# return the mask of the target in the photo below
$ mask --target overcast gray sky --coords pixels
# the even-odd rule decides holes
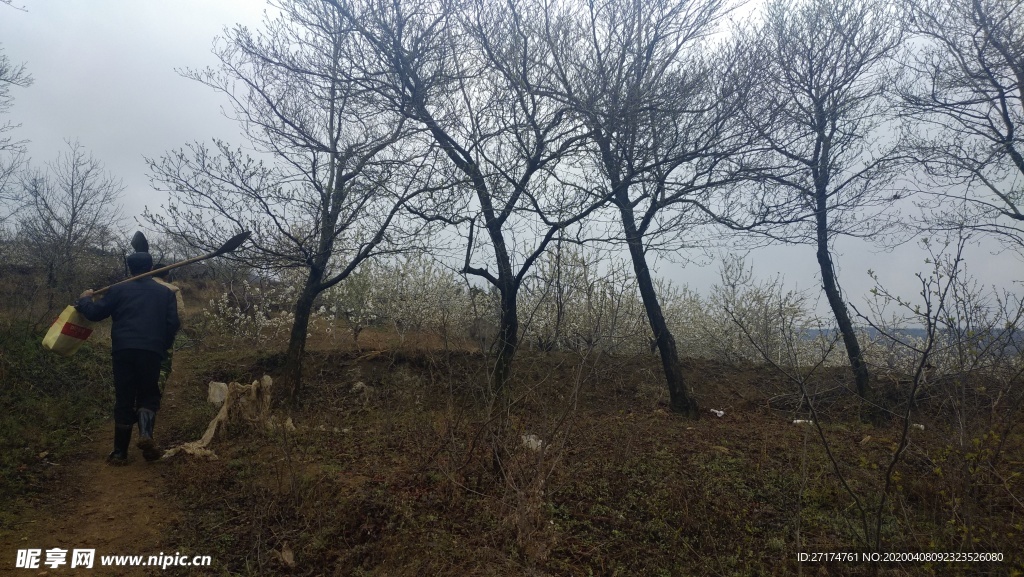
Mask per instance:
[[[11,120],[22,125],[14,135],[30,141],[29,152],[35,166],[53,160],[64,147],[64,139],[76,139],[126,185],[124,211],[130,218],[140,214],[144,206],[158,207],[165,199],[150,188],[144,157],[158,157],[189,142],[220,137],[239,144],[236,126],[221,115],[224,98],[209,88],[181,77],[175,69],[209,67],[216,62],[210,51],[213,38],[235,22],[258,27],[266,5],[259,0],[45,0],[19,0],[28,11],[22,12],[0,5],[0,45],[12,62],[25,63],[36,82],[27,89],[15,88]],[[841,241],[836,258],[842,286],[858,307],[872,284],[865,271],[875,269],[885,283],[911,298],[919,291],[912,273],[925,269],[925,254],[912,243],[891,253],[879,252],[863,241]],[[763,248],[751,256],[760,277],[783,273],[789,286],[818,290],[813,246]],[[1024,263],[1016,253],[991,254],[996,247],[992,243],[969,251],[969,270],[984,284],[1009,288],[1024,277]],[[701,268],[695,264],[682,267],[661,260],[657,273],[703,291],[717,280],[717,262]]]
[[[9,116],[22,127],[14,134],[30,141],[29,150],[34,165],[55,159],[67,139],[76,139],[126,185],[125,214],[137,215],[145,205],[157,205],[162,200],[150,189],[143,158],[159,156],[190,141],[220,136],[237,141],[235,125],[221,116],[222,99],[210,89],[181,77],[175,69],[209,67],[216,62],[210,51],[213,38],[233,23],[259,25],[265,4],[258,0],[88,0],[16,0],[15,4],[26,7],[24,12],[0,6],[0,44],[11,62],[25,63],[35,82],[29,89],[13,88],[14,105]]]

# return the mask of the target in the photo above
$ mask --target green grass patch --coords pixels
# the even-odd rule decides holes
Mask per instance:
[[[65,358],[46,351],[41,346],[42,334],[26,323],[14,323],[0,328],[0,448],[0,510],[11,511],[17,501],[45,490],[45,480],[52,475],[52,464],[64,461],[75,454],[93,427],[109,415],[113,404],[112,378],[109,349],[87,343],[73,356]],[[5,526],[14,519],[6,514],[0,518],[0,526]]]

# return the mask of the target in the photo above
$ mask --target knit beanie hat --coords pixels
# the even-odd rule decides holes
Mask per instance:
[[[126,261],[131,275],[136,275],[148,272],[152,269],[153,263],[152,256],[146,252],[136,252],[126,256]]]

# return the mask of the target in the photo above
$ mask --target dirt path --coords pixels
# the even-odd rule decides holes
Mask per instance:
[[[101,555],[157,555],[174,552],[162,550],[161,535],[167,524],[177,513],[161,496],[164,492],[164,462],[146,463],[139,451],[132,446],[130,462],[127,466],[113,467],[106,464],[104,459],[111,449],[113,424],[96,429],[91,436],[94,440],[84,446],[80,460],[62,465],[68,469],[58,477],[60,485],[44,498],[45,505],[24,511],[20,524],[11,531],[0,531],[0,575],[70,575],[123,576],[152,575],[162,573],[161,569],[101,566]],[[16,568],[18,549],[42,549],[38,569]],[[93,569],[70,568],[73,549],[95,549]],[[45,564],[46,550],[53,548],[67,549],[66,564],[55,569]],[[171,568],[165,574],[176,574]]]

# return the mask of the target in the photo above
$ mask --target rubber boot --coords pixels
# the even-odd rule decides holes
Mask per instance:
[[[107,456],[107,464],[115,466],[122,466],[128,464],[128,451],[131,439],[133,427],[132,425],[115,424],[114,441],[114,450]]]
[[[140,438],[136,446],[143,452],[143,458],[147,461],[154,461],[160,459],[163,454],[163,450],[156,444],[153,438],[153,431],[156,413],[149,409],[142,408],[138,410],[138,421],[140,433]]]

